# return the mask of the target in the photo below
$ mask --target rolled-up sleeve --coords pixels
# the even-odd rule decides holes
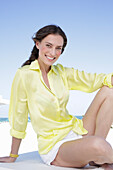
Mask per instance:
[[[66,68],[65,66],[65,72],[68,86],[69,90],[78,90],[86,92],[93,92],[100,88],[104,85],[105,85],[111,88],[112,87],[113,87],[111,83],[111,78],[113,75],[113,73],[108,74],[100,73],[102,74],[90,73],[85,73],[87,72],[77,70],[73,68]]]
[[[113,73],[110,73],[106,75],[104,80],[103,84],[111,88],[113,87],[111,80],[111,78],[113,75]]]
[[[12,84],[10,100],[9,111],[9,120],[11,127],[10,132],[11,136],[21,139],[25,138],[26,132],[25,133],[27,125],[28,119],[28,109],[27,100],[27,96],[24,84],[22,77],[22,75],[20,74],[22,74],[20,69],[18,69],[15,76]]]

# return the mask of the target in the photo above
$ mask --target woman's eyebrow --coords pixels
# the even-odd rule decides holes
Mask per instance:
[[[53,44],[49,42],[44,42],[50,44],[50,45],[54,45]],[[59,47],[64,47],[61,45],[56,45]]]

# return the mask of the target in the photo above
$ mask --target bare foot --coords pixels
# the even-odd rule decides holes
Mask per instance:
[[[113,164],[105,164],[101,166],[104,170],[113,170]]]
[[[89,162],[90,167],[91,166],[95,166],[100,167],[102,165],[97,164],[93,161]]]

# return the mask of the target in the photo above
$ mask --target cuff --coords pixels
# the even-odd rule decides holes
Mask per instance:
[[[20,139],[24,139],[26,135],[26,132],[20,132],[13,129],[10,129],[10,135],[16,138]]]
[[[111,74],[108,74],[105,76],[103,84],[109,87],[110,88],[112,88],[113,86],[111,82],[111,78],[113,75],[113,73],[109,73]]]

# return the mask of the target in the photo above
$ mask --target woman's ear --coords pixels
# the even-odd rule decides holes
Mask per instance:
[[[41,42],[38,41],[37,40],[35,44],[37,49],[39,49],[39,43]]]

